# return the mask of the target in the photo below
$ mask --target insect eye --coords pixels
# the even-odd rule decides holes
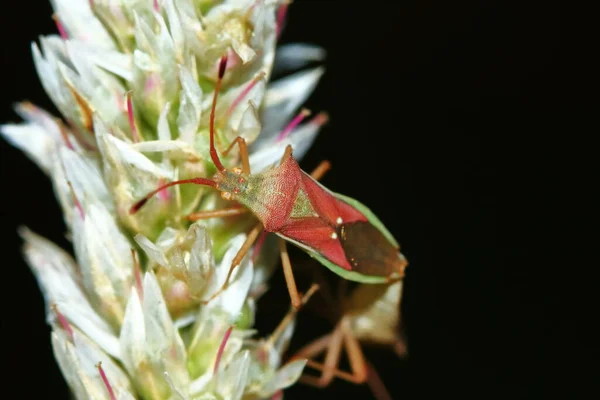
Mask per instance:
[[[221,196],[224,200],[231,200],[232,198],[232,194],[229,192],[223,192],[222,191]]]
[[[239,188],[235,188],[234,191],[235,195],[236,194],[240,193],[240,189]]]
[[[245,181],[246,180],[242,177],[241,176],[238,180],[239,183],[244,183]]]

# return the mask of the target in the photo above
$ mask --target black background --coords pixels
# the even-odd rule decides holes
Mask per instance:
[[[596,148],[579,134],[598,135],[598,128],[587,126],[598,112],[588,83],[597,71],[563,40],[559,2],[447,1],[321,1],[297,0],[291,8],[282,42],[302,41],[323,46],[328,52],[325,77],[306,105],[314,111],[327,110],[332,118],[301,165],[308,170],[325,158],[331,160],[334,168],[323,181],[331,189],[359,199],[376,212],[401,243],[409,262],[402,310],[411,357],[401,361],[385,348],[365,350],[396,400],[446,397],[519,399],[579,396],[598,376],[591,368],[598,361],[590,343],[600,337],[592,327],[598,315],[596,282],[592,275],[599,261],[583,254],[598,245],[591,238],[593,206],[590,194],[597,180],[592,178]],[[22,224],[68,248],[61,215],[47,178],[19,152],[0,140],[2,169],[2,315],[3,391],[17,389],[25,399],[42,393],[50,397],[66,398],[66,387],[53,359],[41,296],[31,273],[22,260],[16,227]],[[40,34],[55,33],[48,2],[25,0],[3,5],[2,48],[2,121],[16,121],[10,104],[24,98],[53,111],[34,71],[29,44]],[[324,391],[297,385],[285,393],[288,399],[341,397],[370,398],[368,389],[337,381]],[[273,312],[259,314],[258,326],[263,333],[271,329],[285,311],[283,280],[278,274],[273,281],[276,287],[260,306]],[[328,330],[327,324],[305,312],[300,318],[294,348]],[[597,44],[584,51],[597,51]]]

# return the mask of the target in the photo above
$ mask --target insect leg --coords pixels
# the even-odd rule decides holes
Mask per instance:
[[[268,343],[272,346],[276,340],[277,341],[288,325],[288,324],[292,322],[296,315],[298,311],[298,309],[292,306],[288,312],[279,324],[275,329],[269,338]],[[319,289],[319,285],[313,284],[302,298],[301,301],[302,305],[306,304],[315,292]]]
[[[215,293],[207,299],[202,301],[203,304],[206,304],[215,298],[225,290],[227,289],[228,285],[234,269],[238,266],[249,251],[256,240],[260,234],[263,230],[263,226],[262,223],[259,223],[250,231],[245,241],[240,248],[237,253],[233,260],[229,270],[225,281],[222,287]]]
[[[248,175],[251,173],[250,165],[249,160],[249,155],[247,145],[245,139],[239,136],[234,139],[234,140],[229,146],[222,154],[226,156],[232,149],[237,142],[240,152],[240,156],[242,164],[242,170],[243,174]]]
[[[188,215],[187,219],[191,221],[222,217],[227,217],[241,215],[247,213],[249,209],[239,206],[221,209],[205,211],[195,212]]]
[[[306,365],[322,372],[321,377],[317,379],[313,377],[303,377],[302,382],[313,386],[324,387],[328,385],[334,377],[336,377],[357,384],[361,384],[367,382],[371,379],[371,368],[366,361],[360,345],[351,330],[347,319],[342,319],[330,339],[328,351],[324,364],[311,360]],[[312,356],[318,354],[322,349],[323,343],[319,342],[313,342],[299,352],[293,357]],[[345,372],[337,368],[339,361],[341,346],[343,344],[350,363],[352,373]],[[374,381],[373,385],[381,395],[376,397],[380,400],[390,398],[385,396],[386,391]],[[330,361],[330,352],[336,352],[337,361],[334,363]],[[338,348],[332,348],[332,346],[338,346]],[[324,341],[323,338],[317,340]],[[336,333],[340,336],[336,337]]]
[[[355,383],[364,383],[367,379],[368,367],[360,345],[358,341],[355,337],[352,331],[348,320],[344,318],[341,324],[341,328],[344,334],[344,343],[352,371],[352,377],[351,381]]]
[[[318,181],[322,178],[329,169],[331,169],[331,164],[328,160],[323,160],[311,173],[311,177]]]
[[[378,374],[374,368],[370,363],[367,363],[368,373],[367,383],[376,400],[392,400],[392,398]]]
[[[328,386],[335,376],[339,376],[339,371],[337,368],[340,359],[343,341],[343,332],[339,326],[330,334],[322,337],[309,344],[294,355],[293,359],[304,358],[309,358],[306,365],[321,372],[321,376],[317,377],[308,375],[304,375],[299,379],[303,383],[322,388]],[[325,350],[326,352],[324,363],[319,363],[309,359],[321,353]]]
[[[297,288],[289,256],[287,249],[285,240],[280,239],[280,249],[281,257],[285,279],[289,294],[291,299],[292,307],[296,309],[299,309],[301,305],[301,300]]]

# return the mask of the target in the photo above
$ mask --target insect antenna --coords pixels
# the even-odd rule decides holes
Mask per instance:
[[[218,78],[215,89],[211,111],[210,118],[210,155],[213,162],[216,168],[220,171],[225,171],[225,168],[220,160],[214,143],[215,129],[215,117],[217,100],[221,85],[223,77],[225,73],[228,57],[227,59],[227,55],[223,55],[220,61],[218,74]]]
[[[214,144],[215,129],[214,125],[215,121],[216,104],[222,81],[227,65],[227,57],[226,55],[221,58],[219,66],[218,77],[215,89],[210,117],[210,156],[216,168],[220,171],[225,171],[225,168],[220,160]],[[183,184],[195,184],[209,186],[216,188],[216,184],[212,179],[200,178],[195,178],[175,181],[165,184],[159,187],[134,204],[129,211],[130,214],[134,214],[146,204],[149,199],[164,189],[173,186]]]
[[[206,178],[202,178],[198,178],[186,179],[182,180],[174,181],[161,186],[156,189],[148,194],[143,198],[134,204],[130,209],[129,213],[134,214],[145,205],[148,200],[156,194],[166,188],[182,184],[195,184],[209,186],[216,188],[216,183],[212,180]]]

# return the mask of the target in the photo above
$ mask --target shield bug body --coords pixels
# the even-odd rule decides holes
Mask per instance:
[[[197,213],[196,219],[228,216],[250,211],[260,222],[249,234],[233,263],[223,288],[227,286],[232,271],[248,252],[263,230],[276,234],[282,238],[281,246],[283,266],[293,306],[299,306],[301,302],[296,287],[284,242],[292,242],[331,270],[345,279],[365,283],[387,283],[402,279],[407,262],[399,250],[398,244],[376,216],[365,206],[353,199],[332,192],[316,181],[327,168],[325,163],[311,175],[301,170],[293,156],[291,146],[287,147],[279,165],[255,174],[251,174],[247,146],[243,138],[237,137],[224,153],[229,152],[235,144],[239,145],[242,168],[225,168],[220,159],[214,142],[215,132],[214,124],[216,103],[228,58],[222,57],[210,117],[210,154],[217,171],[212,178],[196,178],[172,182],[162,186],[150,193],[131,208],[130,212],[134,213],[146,203],[153,195],[170,186],[189,183],[210,186],[220,191],[224,199],[237,202],[239,206],[226,209]]]

